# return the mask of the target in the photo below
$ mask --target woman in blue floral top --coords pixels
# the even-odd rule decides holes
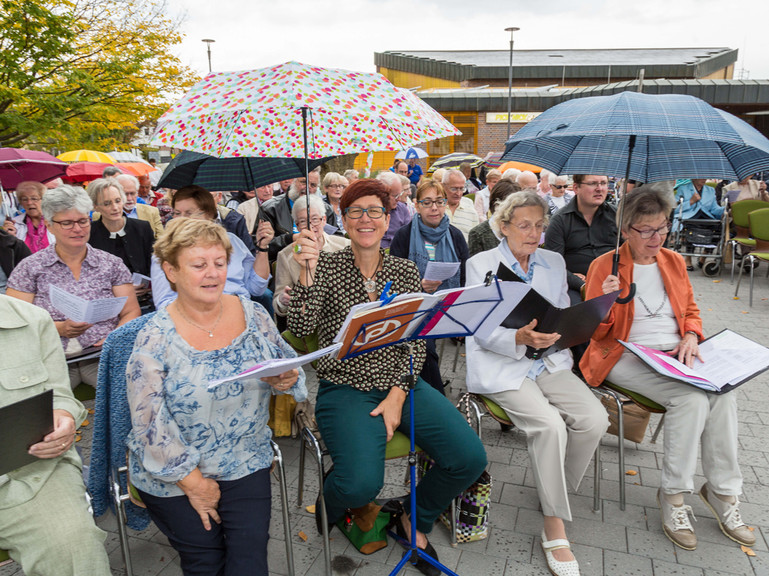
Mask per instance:
[[[240,380],[209,389],[208,381],[238,373],[267,358],[295,356],[262,307],[243,297],[223,294],[231,245],[224,229],[212,222],[182,218],[173,220],[155,244],[155,254],[178,298],[156,314],[139,334],[127,368],[127,390],[133,427],[127,441],[132,484],[138,489],[152,519],[179,553],[184,574],[267,574],[267,545],[270,517],[270,468],[272,461],[271,434],[267,424],[270,395],[291,393],[298,402],[307,397],[303,372],[295,370],[260,380]]]

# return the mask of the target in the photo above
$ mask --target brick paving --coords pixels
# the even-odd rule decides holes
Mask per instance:
[[[764,373],[737,391],[740,423],[740,461],[745,482],[742,509],[744,519],[756,527],[755,556],[751,557],[722,535],[713,517],[696,495],[687,498],[698,520],[694,525],[700,543],[696,552],[679,550],[663,535],[656,498],[660,474],[662,442],[651,444],[650,439],[659,417],[654,414],[644,443],[626,442],[625,467],[638,473],[627,477],[627,510],[619,511],[617,438],[606,435],[602,441],[601,504],[599,513],[592,510],[593,478],[592,465],[577,493],[571,495],[574,521],[566,528],[584,575],[720,576],[730,574],[769,575],[769,395],[769,373]],[[442,562],[462,576],[511,575],[543,575],[548,574],[540,547],[541,515],[523,435],[515,430],[502,433],[497,425],[486,421],[483,436],[494,480],[489,539],[451,548],[447,530],[439,523],[429,536]],[[769,287],[764,268],[757,269],[753,308],[748,308],[748,286],[742,285],[740,300],[733,299],[734,288],[726,275],[714,280],[696,271],[689,274],[701,309],[706,335],[728,327],[763,343],[769,342]],[[297,576],[323,575],[323,552],[312,514],[297,506],[299,440],[281,437],[278,441],[284,456],[289,487],[291,530]],[[387,576],[401,557],[401,549],[393,543],[369,557],[358,553],[338,530],[333,530],[331,545],[335,574],[354,576]],[[153,525],[143,532],[129,531],[135,575],[176,576],[181,574],[177,554]],[[281,520],[278,484],[273,482],[274,498],[269,559],[271,575],[287,575],[283,526]],[[456,347],[447,342],[442,361],[443,374],[451,380],[447,392],[453,400],[464,392],[464,355],[459,355],[456,372],[451,371]],[[125,575],[114,518],[110,512],[96,521],[109,534],[106,543],[114,575]],[[404,494],[405,459],[387,462],[384,496]],[[313,504],[317,489],[317,475],[310,466],[307,473],[304,505]],[[23,575],[17,564],[0,568],[0,576]],[[90,429],[86,428],[81,445],[87,461],[90,444]],[[420,574],[409,566],[401,573]],[[705,479],[698,475],[694,485],[699,486]],[[306,543],[298,534],[302,531],[307,537]]]

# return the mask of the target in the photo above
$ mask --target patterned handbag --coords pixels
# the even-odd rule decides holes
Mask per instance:
[[[455,498],[456,512],[456,523],[454,527],[457,543],[463,543],[470,542],[484,539],[488,537],[489,527],[489,511],[491,499],[492,478],[488,472],[484,471],[475,483],[474,483]],[[423,453],[418,453],[419,463],[418,469],[422,476],[435,462]],[[446,509],[439,517],[442,523],[450,530],[452,529],[450,509]]]

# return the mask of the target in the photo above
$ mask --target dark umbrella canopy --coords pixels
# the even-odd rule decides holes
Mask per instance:
[[[13,148],[0,148],[0,184],[7,189],[15,189],[20,182],[30,180],[40,182],[46,182],[55,178],[64,176],[67,163],[58,159],[51,155],[44,152]]]
[[[472,169],[484,164],[484,159],[474,154],[461,152],[456,152],[444,156],[435,161],[428,169],[428,173],[431,173],[440,168],[448,169],[453,168],[458,168],[463,163],[469,163]]]
[[[245,191],[283,180],[304,176],[304,158],[262,158],[258,157],[236,158],[218,158],[193,151],[182,151],[167,166],[157,186],[174,189],[193,184],[215,191]],[[331,158],[309,160],[309,170],[314,169]]]
[[[533,163],[557,174],[597,174],[630,178],[644,183],[681,178],[721,178],[737,180],[756,172],[769,169],[769,140],[747,123],[692,96],[680,95],[653,95],[631,92],[623,92],[615,95],[583,98],[568,101],[551,108],[526,125],[507,142],[503,160],[515,160]]]

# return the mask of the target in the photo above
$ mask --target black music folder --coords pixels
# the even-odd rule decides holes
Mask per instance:
[[[54,429],[53,422],[53,390],[47,390],[42,393],[0,408],[0,476],[39,459],[28,453],[29,447],[39,442]]]

